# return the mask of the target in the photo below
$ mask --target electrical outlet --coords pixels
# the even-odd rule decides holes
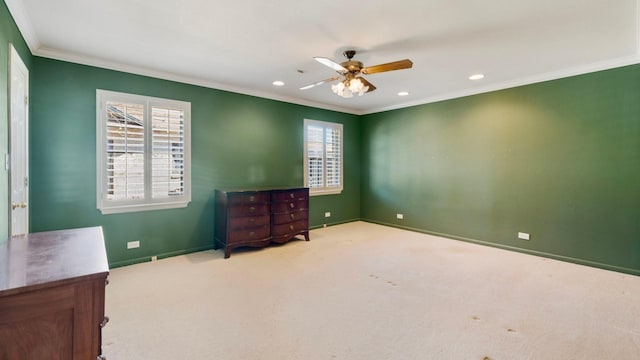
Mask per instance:
[[[396,216],[398,220],[399,218],[401,221],[404,217],[403,214],[398,213]]]
[[[331,216],[331,212],[325,212],[324,216],[327,218]]]
[[[131,242],[127,242],[127,249],[139,248],[140,246],[140,241],[129,241]]]
[[[157,256],[151,256],[151,261],[157,261],[157,259],[158,261]]]
[[[530,240],[530,234],[528,233],[518,232],[518,238],[524,240]]]

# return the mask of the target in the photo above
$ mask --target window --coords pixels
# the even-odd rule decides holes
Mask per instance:
[[[309,187],[311,195],[332,194],[338,194],[342,192],[343,186],[343,162],[342,158],[343,148],[343,124],[318,121],[305,119],[304,124],[304,172],[305,186]]]
[[[97,90],[96,100],[97,108],[97,206],[104,214],[148,210],[186,207],[191,200],[190,183],[190,103],[101,90]]]

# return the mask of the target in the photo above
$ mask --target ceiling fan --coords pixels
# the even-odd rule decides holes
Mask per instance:
[[[356,50],[346,50],[343,54],[348,60],[339,64],[329,58],[321,57],[314,57],[315,60],[324,65],[329,67],[334,70],[340,75],[317,82],[300,88],[300,90],[306,90],[322,84],[342,79],[339,83],[332,85],[332,91],[338,95],[345,98],[349,98],[356,94],[360,96],[364,94],[375,90],[377,88],[358,74],[372,74],[389,71],[405,69],[411,68],[413,64],[411,60],[407,59],[366,67],[360,61],[352,60],[356,53]]]

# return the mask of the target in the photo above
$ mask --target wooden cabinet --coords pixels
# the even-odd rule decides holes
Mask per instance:
[[[223,248],[225,252],[225,258],[229,257],[232,249],[243,246],[263,247],[272,242],[284,243],[301,234],[309,241],[308,213],[309,209],[309,194],[307,188],[288,188],[284,189],[215,190],[215,228],[214,249]]]
[[[37,233],[13,237],[0,245],[0,359],[25,360],[32,359],[73,360],[93,360],[101,358],[101,330],[108,320],[104,315],[105,286],[108,274],[108,266],[101,227]]]

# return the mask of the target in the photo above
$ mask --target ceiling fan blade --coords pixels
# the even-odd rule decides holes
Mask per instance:
[[[320,57],[314,57],[315,60],[324,65],[329,67],[334,70],[342,74],[346,73],[349,71],[341,65],[332,60],[328,58]]]
[[[316,86],[321,85],[325,83],[337,80],[341,78],[340,76],[335,76],[337,77],[334,77],[313,83],[312,84],[301,87],[300,90],[304,90],[312,88]]]
[[[368,81],[362,77],[355,77],[360,80],[361,80],[364,85],[369,87],[367,91],[366,92],[368,93],[373,91],[377,88],[375,86]]]
[[[406,69],[411,68],[413,64],[411,60],[407,59],[402,60],[388,63],[371,66],[363,68],[361,71],[364,74],[371,74],[389,71],[395,70]]]

